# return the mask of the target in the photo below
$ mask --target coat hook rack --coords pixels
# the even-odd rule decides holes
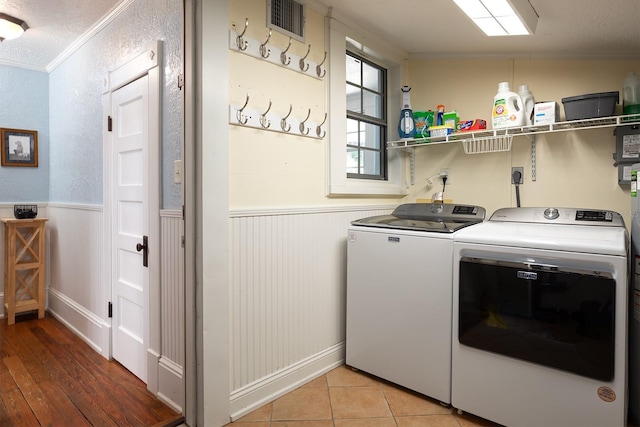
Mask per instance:
[[[280,60],[283,65],[287,66],[291,63],[291,58],[287,56],[287,53],[291,46],[292,42],[292,38],[290,36],[287,48],[280,54]]]
[[[264,128],[266,129],[270,127],[271,121],[266,119],[268,118],[266,116],[269,111],[270,110],[272,105],[272,101],[270,100],[269,99],[269,104],[267,109],[265,112],[260,115],[260,125]]]
[[[311,108],[307,109],[307,114],[303,121],[295,117],[293,104],[289,104],[289,109],[285,116],[272,111],[273,102],[270,98],[266,110],[257,111],[248,107],[250,96],[247,94],[244,104],[239,108],[232,105],[229,106],[229,124],[246,128],[251,128],[259,130],[279,133],[315,139],[324,139],[326,132],[322,131],[322,126],[326,123],[327,117],[326,112],[323,122],[318,125],[311,120]],[[300,133],[294,133],[290,132],[292,128],[298,128]],[[271,125],[271,124],[280,122],[280,127]],[[315,128],[315,132],[309,132]]]
[[[247,115],[243,115],[243,112],[247,106],[249,101],[249,95],[247,94],[245,102],[243,106],[239,109],[238,110],[236,114],[236,118],[239,124],[244,125],[247,123],[248,119]]]
[[[327,58],[327,51],[324,52],[324,57],[321,63],[319,63],[316,67],[316,73],[319,78],[324,78],[326,74],[326,69],[324,70],[323,71],[322,67],[325,62]]]
[[[311,114],[311,109],[308,109],[308,113],[306,118],[300,123],[299,128],[300,133],[304,135],[308,135],[310,130],[310,129],[305,126],[307,125],[305,125]]]
[[[264,43],[261,44],[259,50],[261,57],[265,59],[269,57],[271,51],[272,50],[268,49],[267,45],[272,35],[272,31],[270,28],[267,38]]]
[[[280,123],[281,129],[285,132],[289,132],[291,129],[291,125],[289,124],[287,124],[287,120],[290,115],[291,115],[293,107],[291,103],[290,106],[289,111],[286,116],[282,118]]]
[[[236,41],[237,46],[241,51],[245,51],[247,49],[248,45],[247,41],[245,39],[244,41],[244,36],[247,30],[249,23],[249,22],[248,18],[245,18],[245,24],[242,33],[237,36]]]
[[[304,57],[302,57],[299,61],[299,66],[301,71],[306,72],[309,68],[309,64],[305,62],[306,59],[309,55],[311,50],[311,46],[309,43],[308,47],[307,52]]]
[[[311,45],[307,45],[306,55],[297,55],[292,47],[294,43],[290,36],[287,45],[284,49],[279,48],[276,44],[271,44],[272,32],[270,28],[265,39],[257,40],[247,36],[248,18],[245,18],[245,26],[241,33],[236,27],[236,23],[229,31],[229,48],[234,51],[248,55],[255,58],[305,75],[317,79],[322,80],[326,75],[327,70],[324,66],[328,56],[326,50],[324,53],[324,58],[320,64],[311,60]]]
[[[323,121],[316,127],[316,135],[320,138],[324,138],[326,134],[326,131],[322,131],[322,127],[325,123],[326,121],[328,116],[327,113],[325,113]]]

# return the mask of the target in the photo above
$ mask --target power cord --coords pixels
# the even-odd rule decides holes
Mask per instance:
[[[442,176],[443,188],[442,192],[443,192],[444,195],[446,185],[447,177],[448,176]]]
[[[518,170],[515,170],[512,175],[512,180],[515,185],[516,197],[516,204],[518,208],[521,207],[520,199],[519,184],[522,177],[522,173]]]

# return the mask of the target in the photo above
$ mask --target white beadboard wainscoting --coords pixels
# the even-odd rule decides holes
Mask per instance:
[[[158,397],[178,411],[182,413],[185,403],[185,378],[184,374],[185,352],[185,312],[184,249],[182,245],[182,238],[184,234],[184,226],[181,210],[160,210],[161,273],[161,356],[159,362],[159,388]]]
[[[110,335],[111,321],[108,317],[107,303],[111,298],[111,288],[107,278],[104,259],[108,255],[104,240],[104,215],[102,206],[63,204],[48,204],[49,225],[49,298],[48,311],[106,358],[110,358]],[[184,257],[181,239],[183,232],[181,211],[163,209],[160,213],[161,235],[161,269],[160,273],[161,299],[161,352],[156,369],[158,373],[158,397],[181,413],[185,403],[184,364],[185,339],[184,300]]]
[[[346,241],[348,224],[354,219],[391,213],[393,207],[383,206],[350,206],[325,208],[230,212],[231,242],[230,267],[231,341],[231,415],[234,420],[343,363],[344,359],[346,279]]]
[[[4,278],[5,248],[4,225],[0,225],[0,245],[0,277]],[[0,203],[0,218],[15,218],[14,213],[14,204]],[[47,218],[47,208],[46,204],[38,203],[32,203],[20,202],[15,205],[36,205],[38,210],[38,218]],[[4,318],[7,315],[4,311],[4,303],[5,299],[4,294],[4,280],[0,286],[0,318]],[[49,240],[47,237],[46,242],[46,258],[49,259],[49,248],[48,244]],[[48,285],[48,280],[49,274],[48,275],[49,265],[47,265],[46,269],[47,287]]]
[[[50,203],[48,207],[50,239],[49,276],[48,311],[66,326],[77,334],[105,358],[110,358],[110,322],[107,316],[107,303],[110,299],[110,284],[106,282],[104,259],[108,255],[104,241],[103,206],[92,205],[59,204]]]

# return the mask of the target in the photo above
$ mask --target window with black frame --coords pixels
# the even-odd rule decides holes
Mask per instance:
[[[347,141],[347,177],[352,178],[357,178],[379,180],[387,180],[387,163],[386,146],[387,124],[386,97],[387,86],[386,82],[387,70],[351,52],[346,52]]]

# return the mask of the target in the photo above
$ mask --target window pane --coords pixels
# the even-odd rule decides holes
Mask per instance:
[[[351,56],[347,55],[346,58],[346,80],[355,84],[361,87],[361,61]]]
[[[355,174],[359,173],[358,149],[350,148],[348,146],[346,155],[347,153],[346,165],[347,173],[351,173]]]
[[[380,150],[381,146],[381,142],[380,138],[381,134],[380,130],[380,126],[372,124],[366,123],[361,123],[361,134],[360,145],[364,147]]]
[[[372,63],[367,62],[356,54],[346,53],[347,81],[345,82],[347,107],[347,172],[351,178],[378,179],[386,179],[386,153],[385,149],[387,128],[386,117],[386,82],[386,70]]]
[[[382,71],[366,63],[362,63],[363,71],[363,86],[374,91],[378,92],[382,92]]]
[[[359,136],[358,134],[359,130],[358,121],[351,119],[347,119],[347,139],[346,143],[348,145],[359,146]]]
[[[363,93],[363,113],[370,116],[377,118],[383,119],[382,97],[374,93],[364,90]]]
[[[348,84],[346,85],[347,101],[347,110],[358,113],[362,113],[361,94],[361,90],[353,85]]]
[[[349,133],[353,133],[358,132],[359,127],[359,123],[358,120],[347,118],[347,132]]]
[[[363,158],[363,162],[361,168],[361,173],[369,175],[380,175],[380,152],[376,151],[362,150]]]

